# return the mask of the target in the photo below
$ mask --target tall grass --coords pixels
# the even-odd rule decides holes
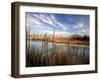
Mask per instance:
[[[64,65],[70,65],[85,64],[89,64],[89,53],[85,52],[88,50],[89,52],[89,48],[83,47],[79,47],[70,45],[69,41],[70,43],[70,41],[68,38],[67,41],[66,45],[56,45],[55,36],[55,30],[54,28],[52,39],[52,47],[50,51],[48,47],[49,47],[48,43],[49,45],[48,41],[49,43],[49,38],[47,33],[44,34],[44,36],[42,36],[41,43],[42,44],[40,49],[38,49],[35,47],[34,46],[30,47],[31,43],[30,44],[31,40],[30,38],[28,39],[26,39],[26,43],[28,40],[29,44],[26,45],[27,49],[26,47],[26,67],[30,67],[41,66],[49,66]],[[34,33],[34,38],[36,38],[35,35]],[[33,40],[32,40],[33,42],[35,41]]]

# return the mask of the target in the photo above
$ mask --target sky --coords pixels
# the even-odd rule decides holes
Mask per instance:
[[[81,36],[88,35],[89,37],[89,21],[90,23],[89,17],[90,19],[89,15],[84,15],[68,14],[62,14],[46,13],[42,13],[30,12],[26,12],[25,15],[26,23],[25,21],[27,30],[29,30],[31,34],[33,33],[37,33],[37,32],[41,34],[43,34],[47,33],[48,35],[52,35],[53,33],[54,28],[55,30],[56,37],[57,36],[63,36],[65,37],[70,36],[74,34],[77,34]]]

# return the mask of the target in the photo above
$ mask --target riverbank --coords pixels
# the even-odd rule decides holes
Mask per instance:
[[[57,39],[57,38],[53,40],[50,38],[46,39],[42,39],[36,38],[38,39],[31,39],[31,41],[42,41],[55,43],[60,43],[64,44],[77,45],[89,45],[89,41],[83,41],[77,40],[65,39]],[[28,40],[29,42],[29,39]]]

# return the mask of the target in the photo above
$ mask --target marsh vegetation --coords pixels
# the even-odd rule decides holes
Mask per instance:
[[[35,33],[31,35],[28,35],[27,33],[26,44],[26,67],[44,66],[48,66],[65,65],[72,65],[85,64],[89,64],[89,38],[90,37],[86,36],[81,37],[77,35],[74,35],[70,37],[56,37],[55,35],[56,33],[54,29],[52,37],[47,35],[49,34],[45,33],[44,35],[37,34],[39,33]]]
[[[26,48],[26,67],[48,66],[52,66],[69,65],[76,65],[89,64],[90,49],[89,45],[90,45],[89,41],[90,33],[90,17],[89,15],[77,14],[66,14],[62,12],[60,13],[53,13],[55,12],[49,13],[31,12],[25,12],[25,28],[26,36],[25,34]]]

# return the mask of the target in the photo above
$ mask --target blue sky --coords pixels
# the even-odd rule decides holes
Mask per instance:
[[[48,35],[52,35],[53,33],[54,28],[56,31],[56,36],[65,36],[65,37],[75,34],[81,35],[81,36],[85,35],[89,35],[89,21],[90,23],[89,19],[89,15],[83,15],[67,14],[59,14],[43,13],[38,13],[30,12],[26,12],[25,16],[26,18],[26,25],[27,29],[30,29],[30,32],[33,33],[37,32],[41,34],[43,34],[47,33]]]

